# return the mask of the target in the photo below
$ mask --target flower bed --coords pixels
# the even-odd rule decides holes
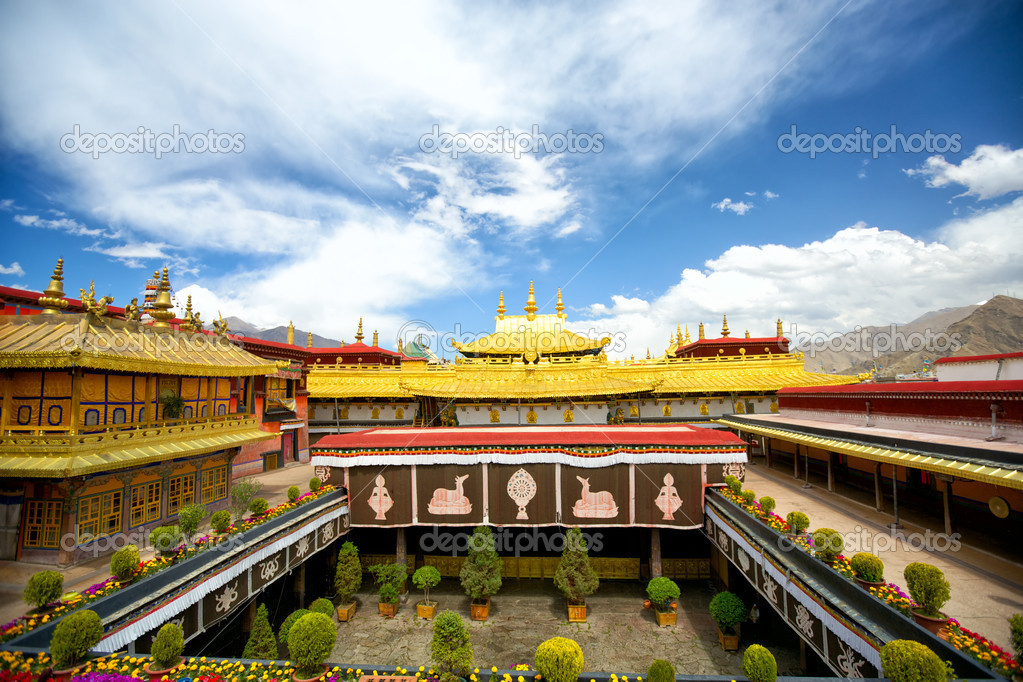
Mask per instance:
[[[253,528],[333,491],[334,486],[323,486],[316,491],[305,494],[293,501],[285,502],[269,510],[259,518],[244,519],[241,523],[230,525],[224,534],[199,536],[189,545],[180,545],[173,556],[158,556],[152,559],[140,562],[134,581],[146,578],[178,562],[196,555],[220,543],[226,538]],[[47,605],[54,610],[44,615],[26,614],[0,627],[0,643],[8,641],[83,606],[87,605],[120,589],[118,582],[115,577],[110,577],[83,590],[81,594]]]
[[[956,648],[968,654],[985,666],[1009,678],[1015,675],[1023,675],[1023,666],[1008,652],[994,644],[982,636],[963,627],[954,619],[950,618],[948,622],[949,640]]]

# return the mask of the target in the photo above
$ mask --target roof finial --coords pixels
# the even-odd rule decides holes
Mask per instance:
[[[783,331],[783,326],[781,318],[777,318],[776,335],[779,339],[784,336]]]
[[[727,317],[726,313],[723,317],[723,325],[722,329],[721,334],[723,338],[727,338],[730,334],[727,323]]]
[[[378,347],[379,343],[378,336],[378,331],[374,329],[372,340],[372,344],[374,347]]]
[[[745,338],[751,338],[751,336],[749,331],[748,328],[745,332]]]
[[[698,336],[698,340],[704,340],[705,336],[704,323],[701,321],[699,324]]]
[[[67,308],[69,303],[64,297],[63,284],[63,258],[58,258],[51,280],[47,288],[44,292],[45,296],[38,299],[40,304],[44,306],[41,312],[43,314],[59,314]]]
[[[677,327],[677,345],[682,345],[683,341],[683,337],[680,324],[678,324]]]
[[[215,333],[219,336],[223,336],[230,332],[229,327],[227,322],[223,318],[222,314],[218,309],[218,319],[213,322]]]
[[[557,300],[555,308],[556,312],[559,317],[564,317],[563,312],[565,308],[563,303],[562,298],[561,288],[559,287],[557,291]]]
[[[649,346],[646,351],[646,359],[651,359],[651,354],[649,348]]]
[[[498,319],[503,319],[506,312],[506,309],[502,290],[499,296],[499,304],[497,310]]]
[[[531,321],[535,319],[535,314],[538,309],[535,298],[534,285],[532,279],[530,282],[528,294],[527,303],[523,310],[527,313],[527,320]]]
[[[403,354],[403,341],[401,337],[400,336],[397,340],[397,349],[399,354]]]
[[[293,321],[289,320],[289,324],[287,330],[287,334],[286,343],[289,345],[294,345],[295,339],[295,328],[293,324]]]
[[[187,299],[185,313],[184,318],[183,316],[184,325],[181,325],[187,327],[191,325],[193,318],[192,304],[191,295],[187,295]]]
[[[339,347],[342,348],[346,347],[345,346],[345,343],[343,339],[341,339],[339,343]]]
[[[313,345],[313,333],[309,330],[307,337],[307,347],[312,349]]]
[[[363,331],[363,327],[362,318],[360,317],[358,325],[358,329],[355,338],[356,342],[360,342],[364,339]]]
[[[688,329],[688,325],[686,325],[684,343],[688,345],[689,344],[691,343],[691,339],[690,334]]]
[[[168,268],[164,267],[161,276],[156,297],[149,315],[155,320],[152,326],[156,329],[170,329],[170,325],[168,321],[174,317],[174,313],[170,311],[173,307],[170,294],[170,285],[168,275]]]

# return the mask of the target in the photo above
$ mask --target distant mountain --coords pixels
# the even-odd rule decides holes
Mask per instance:
[[[1023,300],[1004,296],[997,296],[983,304],[943,309],[926,313],[909,323],[879,327],[865,327],[858,333],[849,331],[838,340],[829,340],[823,350],[811,348],[805,344],[798,348],[806,353],[805,368],[809,370],[853,374],[870,371],[876,364],[879,376],[892,376],[916,371],[940,357],[1014,352],[1023,350]]]
[[[263,329],[236,317],[229,317],[224,319],[228,324],[231,333],[281,343],[287,343],[287,326],[279,326],[268,329]],[[326,348],[339,346],[339,340],[324,337],[313,333],[313,346]],[[296,329],[294,342],[297,346],[306,347],[308,338],[308,331]]]

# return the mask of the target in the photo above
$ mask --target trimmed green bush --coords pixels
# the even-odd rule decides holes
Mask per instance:
[[[166,623],[158,632],[155,640],[152,645],[150,670],[166,670],[177,666],[181,659],[181,654],[184,648],[183,629],[174,623]]]
[[[431,660],[435,663],[441,672],[461,676],[467,676],[473,668],[473,648],[470,641],[469,631],[461,617],[453,611],[445,610],[438,614],[433,622],[430,649]]]
[[[1010,626],[1011,642],[1017,657],[1023,659],[1023,614],[1014,614],[1008,619]]]
[[[296,500],[300,495],[300,487],[293,485],[288,488],[287,493],[288,500],[292,502]]]
[[[63,593],[63,574],[57,571],[46,570],[35,573],[29,579],[23,591],[23,600],[30,606],[40,609],[53,602],[58,601]]]
[[[312,602],[312,603],[309,607],[309,611],[316,613],[321,613],[329,617],[333,617],[334,609],[332,602],[325,598],[318,598]]]
[[[822,561],[828,563],[835,561],[838,556],[844,553],[845,549],[845,542],[843,536],[835,530],[828,528],[821,528],[814,531],[812,538],[812,546],[816,557]]]
[[[759,501],[761,511],[766,515],[770,515],[776,507],[776,502],[772,497],[768,496],[762,496]]]
[[[64,670],[72,668],[79,663],[83,661],[89,650],[103,638],[103,626],[100,617],[92,610],[73,611],[61,620],[54,629],[50,644],[50,652],[55,670]]]
[[[244,478],[233,482],[230,488],[230,498],[231,502],[230,507],[236,521],[241,520],[246,512],[248,511],[250,502],[258,495],[263,486],[262,482],[256,479]]]
[[[316,492],[322,486],[322,482],[319,478],[314,476],[310,480],[308,485],[311,492]]]
[[[249,503],[249,509],[250,513],[256,516],[261,515],[267,511],[269,504],[267,500],[263,498],[254,498]]]
[[[788,514],[786,518],[787,523],[791,532],[795,534],[798,534],[804,531],[809,527],[810,523],[809,517],[805,513],[798,511],[793,511]]]
[[[948,679],[948,672],[945,663],[930,649],[921,643],[910,640],[892,640],[882,647],[880,654],[884,676],[888,678],[893,682],[929,682],[942,681]]]
[[[850,561],[851,567],[856,577],[867,582],[883,582],[884,565],[881,559],[871,553],[863,552],[854,554]]]
[[[742,490],[742,483],[737,477],[729,475],[725,477],[725,482],[730,491],[737,495],[741,494]]]
[[[208,513],[206,506],[201,504],[193,504],[180,509],[178,513],[178,525],[186,540],[190,540],[197,531],[199,526]]]
[[[267,609],[265,604],[259,604],[249,637],[241,657],[248,659],[259,659],[272,660],[278,658],[278,644],[269,622]]]
[[[751,490],[743,490],[740,494],[745,504],[752,504],[756,499],[756,495],[755,491]]]
[[[747,619],[748,611],[742,600],[732,592],[724,591],[715,595],[711,600],[709,606],[709,612],[720,630],[725,633],[732,633],[735,626]]]
[[[161,526],[153,529],[150,534],[149,539],[150,544],[161,554],[173,554],[183,541],[183,537],[178,526]]]
[[[502,584],[501,575],[502,561],[495,549],[495,542],[490,528],[485,526],[476,527],[468,542],[468,555],[460,572],[460,582],[467,595],[474,601],[482,601],[498,592]]]
[[[211,528],[215,531],[223,533],[230,526],[231,520],[230,512],[226,510],[222,510],[214,513],[211,518]]]
[[[351,604],[353,596],[362,585],[362,571],[358,549],[354,543],[346,541],[342,546],[339,552],[335,575],[335,588],[339,597],[341,606]]]
[[[576,682],[584,666],[584,658],[581,648],[574,640],[562,637],[555,637],[542,642],[538,647],[535,654],[535,666],[541,677],[549,682]]]
[[[752,644],[744,651],[742,666],[744,675],[752,682],[775,682],[778,672],[777,663],[773,654],[766,648],[757,644]]]
[[[288,636],[293,625],[303,616],[312,613],[306,609],[298,609],[289,615],[281,625],[278,634],[278,641],[285,643],[289,642]]]
[[[660,659],[655,659],[647,671],[646,682],[674,682],[676,673],[672,664],[666,660]]]
[[[320,613],[307,613],[300,618],[289,631],[287,641],[291,659],[296,665],[296,676],[305,678],[314,677],[323,671],[322,664],[331,653],[336,642],[337,634],[337,627],[331,618]]]
[[[904,574],[911,598],[922,607],[920,611],[926,616],[934,618],[942,617],[940,609],[950,598],[950,587],[941,570],[934,566],[920,562],[914,562],[906,566]]]
[[[140,561],[140,557],[138,547],[132,544],[130,544],[114,552],[111,558],[110,567],[111,574],[121,581],[129,580],[137,572]]]
[[[585,540],[579,528],[571,528],[566,535],[564,548],[554,578],[555,585],[567,599],[576,604],[580,603],[595,592],[599,586],[599,579],[595,571],[590,564]]]
[[[432,604],[429,598],[429,590],[439,584],[441,580],[441,575],[438,569],[432,566],[423,566],[416,570],[412,577],[413,582],[416,587],[424,590],[424,604],[428,606]]]
[[[373,575],[378,586],[378,597],[380,603],[387,603],[396,604],[407,576],[407,567],[401,564],[393,563],[377,564],[369,567],[369,572]]]
[[[680,597],[680,589],[676,583],[670,579],[662,576],[650,580],[646,588],[647,595],[655,609],[660,612],[664,613],[672,610],[670,606],[672,602]]]

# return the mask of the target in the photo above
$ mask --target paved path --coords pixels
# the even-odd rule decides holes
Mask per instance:
[[[520,663],[532,664],[536,646],[550,637],[563,636],[576,640],[583,650],[586,670],[644,674],[655,657],[671,661],[679,673],[734,675],[741,674],[741,653],[725,653],[718,644],[716,626],[706,611],[714,590],[709,581],[683,581],[676,628],[658,628],[651,610],[643,610],[644,584],[632,581],[604,581],[596,594],[588,599],[588,623],[568,624],[565,600],[548,580],[509,580],[493,600],[490,618],[484,622],[472,622],[469,617],[468,600],[455,579],[447,579],[430,593],[443,609],[455,610],[469,625],[476,666],[484,670],[492,667],[511,668]],[[358,594],[359,608],[352,622],[339,624],[339,635],[331,660],[335,664],[390,663],[414,669],[429,662],[429,643],[433,632],[428,622],[416,617],[414,603],[423,596],[414,591],[393,620],[378,616],[375,592],[365,589]],[[770,642],[766,645],[776,654],[780,674],[798,673],[798,649],[790,637],[788,647]]]
[[[951,586],[951,598],[943,610],[967,628],[983,635],[1001,647],[1011,650],[1008,617],[1023,610],[1023,566],[980,547],[963,544],[957,548],[953,546],[946,551],[929,551],[921,548],[926,529],[909,523],[903,518],[902,538],[893,538],[887,525],[892,521],[889,502],[889,513],[876,512],[872,505],[866,505],[816,485],[804,490],[802,480],[793,479],[790,471],[766,468],[761,460],[757,465],[747,467],[744,487],[754,489],[758,498],[767,494],[777,501],[776,513],[783,517],[790,511],[801,510],[811,519],[811,528],[828,527],[847,535],[847,557],[860,550],[875,553],[885,562],[885,580],[899,584],[908,595],[903,574],[905,565],[918,561],[933,564],[942,570]],[[934,543],[940,549],[946,545],[939,541]],[[907,539],[917,546],[911,547]]]

